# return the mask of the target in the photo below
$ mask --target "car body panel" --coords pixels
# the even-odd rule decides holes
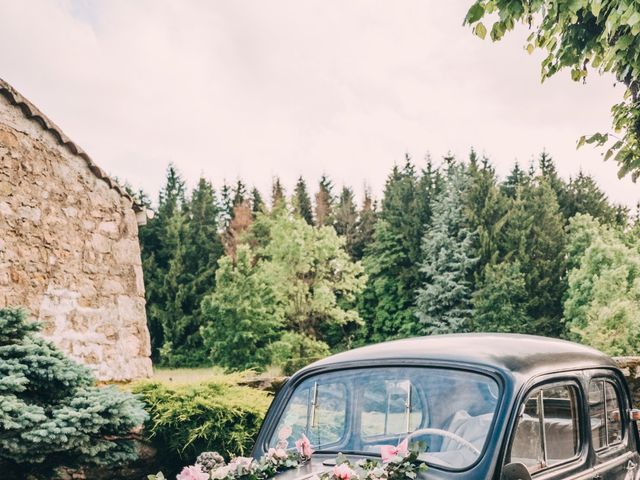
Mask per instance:
[[[532,389],[549,382],[572,381],[579,385],[582,397],[581,421],[590,426],[587,397],[588,381],[595,375],[606,375],[616,380],[626,409],[631,408],[629,390],[620,371],[609,357],[596,350],[570,342],[533,336],[502,334],[459,334],[425,337],[394,341],[356,349],[320,360],[299,371],[285,384],[272,403],[258,437],[253,455],[258,458],[266,452],[268,440],[275,429],[286,403],[297,385],[305,379],[318,373],[350,369],[391,368],[403,366],[441,367],[473,371],[489,375],[498,381],[501,390],[499,403],[483,454],[475,465],[463,471],[449,471],[435,466],[429,469],[425,478],[440,479],[498,479],[508,448],[508,443],[517,421],[520,405]],[[578,460],[534,474],[533,479],[577,479],[590,478],[640,480],[637,430],[631,424],[626,427],[625,444],[619,455],[603,457],[592,450],[589,437],[582,438],[582,450]],[[331,455],[321,454],[311,465],[295,471],[282,473],[284,480],[304,477],[322,469],[318,467],[319,460],[331,463]]]

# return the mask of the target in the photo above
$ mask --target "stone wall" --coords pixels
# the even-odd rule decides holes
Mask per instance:
[[[29,116],[24,109],[0,94],[0,306],[23,306],[44,325],[43,334],[73,358],[90,366],[101,381],[122,381],[149,376],[151,372],[149,335],[146,322],[143,278],[138,238],[138,224],[131,200],[93,172],[89,163],[62,143],[60,136]]]

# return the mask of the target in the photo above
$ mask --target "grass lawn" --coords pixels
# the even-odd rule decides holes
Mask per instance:
[[[223,369],[216,367],[206,367],[204,368],[179,368],[175,369],[167,368],[154,368],[154,373],[150,380],[159,382],[167,386],[177,386],[189,384],[193,384],[210,381],[214,381],[224,375]]]

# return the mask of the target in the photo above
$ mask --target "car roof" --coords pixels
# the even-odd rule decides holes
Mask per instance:
[[[372,364],[376,362],[391,362],[401,360],[419,360],[484,366],[527,377],[547,373],[575,369],[617,367],[612,359],[603,353],[590,347],[567,341],[537,336],[514,334],[475,333],[465,334],[437,335],[392,341],[354,349],[325,358],[312,364],[307,368],[327,367],[354,362]]]

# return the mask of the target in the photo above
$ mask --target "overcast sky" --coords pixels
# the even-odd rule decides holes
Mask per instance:
[[[589,146],[576,151],[575,142],[580,135],[610,128],[609,108],[624,92],[611,78],[591,77],[586,85],[573,83],[566,72],[541,85],[539,55],[528,55],[523,49],[524,29],[496,44],[478,39],[461,23],[471,0],[361,1],[329,0],[254,1],[118,0],[101,1],[0,0],[0,76],[29,98],[110,173],[156,196],[169,161],[176,163],[191,187],[202,174],[218,185],[241,178],[268,193],[273,175],[280,175],[289,191],[299,174],[315,184],[322,173],[327,173],[339,187],[343,182],[360,189],[366,181],[379,196],[390,168],[409,152],[419,165],[428,152],[436,161],[449,151],[462,158],[472,147],[490,157],[501,175],[506,174],[515,159],[526,165],[544,148],[553,155],[563,176],[575,175],[580,168],[594,175],[612,200],[634,206],[638,200],[638,186],[627,179],[618,181],[614,162],[603,162],[600,151]]]

